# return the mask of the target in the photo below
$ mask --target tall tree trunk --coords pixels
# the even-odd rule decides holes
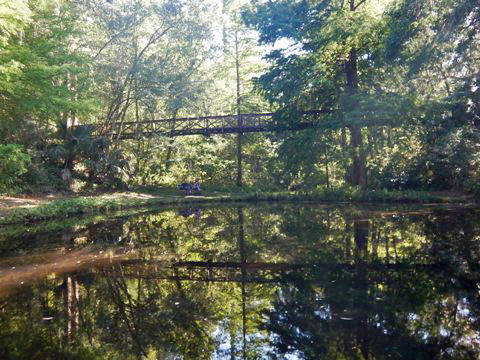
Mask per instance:
[[[363,188],[365,188],[367,184],[366,159],[365,152],[363,148],[363,141],[361,127],[357,125],[353,125],[349,127],[351,135],[352,165],[351,176],[350,181],[352,185],[358,185]],[[353,96],[357,93],[358,87],[357,49],[353,46],[349,53],[349,57],[346,63],[346,82],[348,95]],[[350,0],[350,11],[353,12],[356,10],[355,4],[355,0]]]
[[[240,70],[239,49],[239,45],[238,32],[239,31],[235,30],[235,54],[236,70],[236,74],[237,106],[237,125],[239,129],[243,126],[243,121],[241,115],[241,110],[240,77]],[[243,134],[239,131],[237,135],[237,186],[241,187],[243,183],[242,178],[243,178],[242,161],[243,154],[242,153],[242,146]]]

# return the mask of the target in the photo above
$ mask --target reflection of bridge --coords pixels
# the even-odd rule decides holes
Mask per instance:
[[[172,263],[157,261],[127,260],[116,264],[116,266],[105,270],[115,275],[121,268],[122,276],[129,278],[156,279],[162,280],[181,281],[216,282],[235,282],[258,283],[269,283],[274,282],[275,275],[284,271],[301,269],[300,265],[264,263],[247,263],[223,262],[182,262]]]
[[[235,115],[212,116],[151,120],[147,120],[139,122],[122,122],[111,125],[108,129],[104,129],[103,134],[107,133],[114,139],[132,139],[140,137],[149,137],[160,136],[173,137],[191,135],[204,135],[259,132],[290,130],[299,130],[314,127],[315,123],[313,118],[317,115],[330,113],[330,110],[315,110],[301,113],[303,121],[294,127],[283,127],[275,125],[272,118],[275,113],[259,113]]]
[[[306,264],[268,263],[211,262],[180,262],[172,263],[154,260],[125,260],[119,262],[111,268],[103,268],[106,272],[127,278],[156,279],[160,280],[181,281],[214,282],[272,283],[279,282],[279,275],[300,271],[311,271],[317,274],[343,270],[354,273],[359,265],[370,271],[402,271],[409,270],[426,271],[436,269],[437,265],[425,264],[369,264],[365,263],[357,264]]]

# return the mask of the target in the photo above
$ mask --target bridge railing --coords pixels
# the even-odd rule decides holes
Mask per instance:
[[[110,133],[114,139],[123,139],[134,138],[138,136],[178,136],[202,134],[205,135],[227,133],[249,132],[256,131],[266,131],[267,127],[271,123],[272,113],[264,114],[241,114],[242,126],[238,126],[239,120],[237,115],[210,116],[191,118],[177,118],[154,120],[148,120],[140,122],[125,122],[121,124],[117,124],[110,129]]]

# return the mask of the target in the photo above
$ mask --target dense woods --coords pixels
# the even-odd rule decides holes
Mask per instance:
[[[188,0],[0,0],[0,193],[7,193],[55,190],[112,189],[143,186],[168,186],[196,179],[209,186],[223,188],[239,184],[256,189],[277,190],[352,187],[382,189],[456,190],[479,194],[480,56],[479,42],[480,6],[476,0],[280,0],[276,1]],[[177,137],[142,137],[121,141],[112,130],[126,124],[158,119],[229,114],[274,112],[273,123],[291,128],[300,127],[308,110],[324,110],[308,120],[316,125],[306,130],[250,134]],[[240,180],[236,169],[242,164],[243,175]]]
[[[469,0],[0,0],[0,359],[447,359],[480,359],[480,227],[478,204],[480,189],[480,1]]]

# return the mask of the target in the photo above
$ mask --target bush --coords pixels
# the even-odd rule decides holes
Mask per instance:
[[[27,172],[27,168],[31,162],[30,156],[24,152],[23,146],[15,144],[8,144],[6,145],[0,144],[0,193],[10,193],[18,191],[21,183],[19,176]]]
[[[32,163],[28,166],[27,171],[22,177],[23,182],[22,187],[22,191],[26,193],[47,193],[53,191],[68,191],[68,185],[62,180],[61,171],[58,167],[48,163],[42,162],[42,159],[36,158],[32,155]]]

